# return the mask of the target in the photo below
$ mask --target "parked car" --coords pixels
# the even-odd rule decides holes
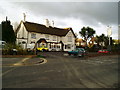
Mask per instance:
[[[0,49],[1,51],[4,47],[6,43],[5,41],[0,40]]]
[[[108,53],[111,52],[106,49],[102,49],[97,52],[99,53]]]
[[[49,51],[47,47],[39,47],[41,48],[37,48],[37,51]]]
[[[3,46],[7,43],[5,41],[0,40],[0,46]]]
[[[69,55],[80,56],[84,56],[86,52],[84,48],[76,48],[75,50],[69,51],[68,52]]]
[[[18,50],[14,48],[11,48],[11,47],[8,49],[9,46],[8,45],[6,50],[5,46],[8,44],[4,41],[0,40],[0,51],[1,49],[4,55],[4,51],[5,52],[9,50],[9,54],[13,55],[17,55]]]

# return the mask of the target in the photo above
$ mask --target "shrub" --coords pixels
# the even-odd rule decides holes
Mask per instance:
[[[22,55],[27,55],[27,53],[28,55],[27,50],[23,49],[20,45],[9,43],[8,43],[3,47],[2,52],[2,54],[5,55],[11,55],[15,54]]]
[[[22,55],[31,55],[35,54],[34,51],[28,51],[27,49],[23,49],[21,45],[9,43],[8,43],[5,45],[4,46],[2,50],[2,54],[5,55],[15,55],[13,54]]]

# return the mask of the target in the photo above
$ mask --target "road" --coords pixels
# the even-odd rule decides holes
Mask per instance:
[[[91,58],[85,57],[84,58],[71,56],[67,56],[63,53],[59,52],[58,53],[54,52],[48,52],[46,53],[41,53],[42,56],[40,56],[44,59],[44,63],[40,63],[41,58],[40,57],[28,58],[3,58],[3,62],[2,75],[2,82],[3,88],[111,88],[116,87],[116,86],[118,82],[118,60],[119,60],[117,55],[104,56],[100,56]]]

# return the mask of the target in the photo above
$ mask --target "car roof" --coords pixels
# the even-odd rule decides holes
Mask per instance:
[[[6,41],[1,41],[0,39],[0,42],[4,42]]]

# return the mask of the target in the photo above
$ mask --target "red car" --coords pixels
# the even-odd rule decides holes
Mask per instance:
[[[98,53],[109,53],[109,51],[104,49],[103,50],[99,50]]]

